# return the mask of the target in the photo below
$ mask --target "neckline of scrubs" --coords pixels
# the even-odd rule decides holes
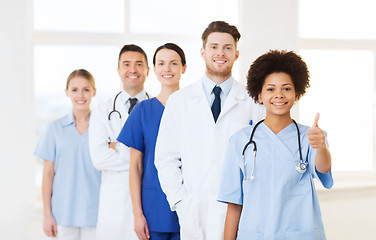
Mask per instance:
[[[286,131],[291,128],[292,124],[293,126],[294,124],[293,122],[288,125],[279,131],[277,134],[272,131],[269,127],[270,126],[266,125],[264,122],[260,125],[262,125],[269,131],[273,134],[273,135],[278,136],[282,134]],[[257,129],[256,130],[257,132]]]

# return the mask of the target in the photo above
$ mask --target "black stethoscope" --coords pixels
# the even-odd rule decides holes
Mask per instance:
[[[108,114],[108,118],[109,122],[111,120],[111,116],[113,113],[117,113],[118,114],[120,119],[122,118],[120,117],[122,117],[120,112],[117,109],[116,111],[116,107],[115,107],[118,96],[123,92],[121,91],[115,96],[113,104],[113,110]],[[145,93],[147,97],[147,99],[150,99],[150,97],[148,93],[146,91]]]
[[[257,151],[257,147],[255,141],[253,141],[253,136],[258,125],[262,123],[265,120],[260,120],[254,127],[252,131],[250,139],[246,145],[245,146],[242,152],[242,158],[243,162],[242,166],[243,176],[243,182],[246,182],[250,180],[254,179],[254,171],[256,156]],[[246,178],[245,167],[245,152],[248,147],[251,144],[253,144],[254,157],[252,169],[250,178]],[[301,148],[300,137],[300,133],[299,128],[295,120],[292,120],[296,127],[298,135],[298,142],[300,158],[300,162],[296,164],[296,168],[298,172],[303,173],[307,170],[307,166],[303,161]]]

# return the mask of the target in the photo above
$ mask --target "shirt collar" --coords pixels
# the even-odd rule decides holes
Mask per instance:
[[[123,89],[122,92],[119,97],[120,97],[121,101],[124,105],[129,101],[129,98],[137,98],[139,102],[143,100],[148,99],[148,95],[146,94],[145,90],[140,91],[137,95],[133,97],[127,92]]]
[[[208,78],[209,77],[205,74],[203,78],[203,83],[204,89],[207,93],[211,94],[214,87],[217,86],[215,82]],[[219,85],[221,88],[224,95],[227,96],[229,93],[232,87],[234,80],[234,79],[232,76]]]
[[[64,127],[74,124],[75,126],[75,121],[74,116],[72,111],[71,113],[67,114],[64,118],[63,116],[62,122],[62,126]]]

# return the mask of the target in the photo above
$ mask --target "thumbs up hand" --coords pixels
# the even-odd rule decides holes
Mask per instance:
[[[318,112],[315,117],[314,122],[310,130],[308,132],[307,130],[308,139],[310,144],[313,149],[324,149],[327,147],[325,141],[325,136],[323,130],[322,130],[318,127],[318,123],[320,115]]]

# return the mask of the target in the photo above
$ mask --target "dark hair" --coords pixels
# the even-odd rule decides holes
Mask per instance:
[[[82,77],[88,80],[93,89],[95,89],[95,82],[94,78],[90,72],[84,69],[77,69],[79,70],[75,70],[71,73],[70,74],[67,79],[66,85],[66,89],[68,89],[69,84],[72,78],[73,79],[75,77]]]
[[[286,51],[270,50],[270,51],[262,55],[255,60],[250,67],[248,72],[247,79],[247,89],[249,94],[253,99],[257,103],[259,103],[258,98],[259,93],[261,93],[265,80],[267,76],[273,73],[277,73],[282,72],[288,74],[293,82],[296,94],[297,100],[305,94],[307,88],[310,86],[309,81],[309,72],[306,64],[299,55],[296,54],[292,51]]]
[[[186,65],[186,61],[184,51],[177,45],[173,43],[167,43],[157,48],[154,54],[153,59],[153,64],[155,67],[156,56],[159,51],[163,49],[167,49],[175,51],[180,57],[181,59],[182,65],[184,66]]]
[[[130,45],[124,45],[119,54],[118,62],[119,60],[120,62],[120,58],[123,53],[130,51],[134,52],[138,52],[144,55],[146,61],[146,65],[148,65],[148,61],[147,56],[143,49],[142,48],[138,46],[133,44],[128,44]]]
[[[201,38],[203,42],[203,45],[204,49],[207,41],[208,36],[212,33],[215,32],[229,33],[227,34],[229,34],[233,37],[235,42],[235,47],[241,36],[238,30],[235,26],[229,24],[223,21],[215,21],[211,23],[210,23],[203,33],[201,37]]]

